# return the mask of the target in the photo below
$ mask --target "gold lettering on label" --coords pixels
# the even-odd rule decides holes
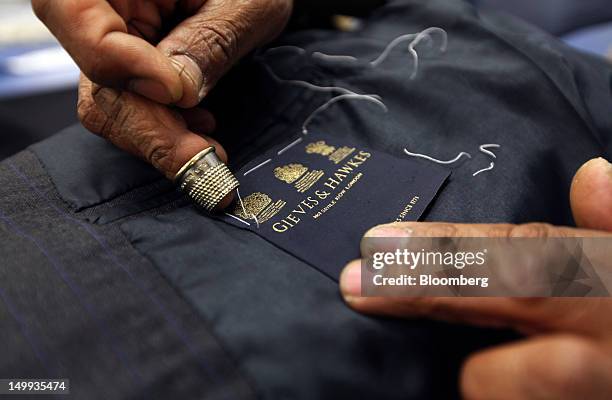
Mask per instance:
[[[272,199],[264,193],[256,192],[244,198],[241,202],[237,202],[232,213],[234,215],[245,220],[255,220],[255,217],[259,223],[264,223],[277,214],[284,208],[287,203],[281,200],[273,203]]]
[[[274,170],[274,174],[276,178],[280,180],[289,184],[292,184],[305,174],[309,169],[301,164],[290,164],[282,167],[278,167]]]
[[[406,217],[410,214],[421,198],[418,196],[414,196],[401,212],[396,220],[396,222],[401,222],[405,221]]]
[[[357,152],[354,148],[343,147],[337,149],[333,146],[329,146],[323,141],[309,144],[306,148],[306,153],[323,155],[341,161],[351,155],[353,156],[328,177],[322,184],[321,188],[295,205],[293,209],[288,215],[272,224],[273,231],[284,234],[299,224],[304,216],[308,215],[318,207],[322,207],[311,216],[316,220],[333,208],[360,179],[364,176],[363,172],[358,172],[359,168],[372,157],[371,153],[361,151]],[[301,164],[293,163],[275,169],[274,174],[277,179],[294,186],[301,194],[310,189],[326,175],[323,171],[315,170],[309,171],[307,167]],[[285,207],[286,202],[273,202],[270,197],[259,192],[246,198],[244,202],[247,212],[236,210],[235,214],[244,218],[243,214],[251,213],[257,216],[261,224],[263,217],[267,221],[277,215],[279,211]],[[331,200],[325,206],[321,205],[331,196]]]
[[[309,154],[317,154],[325,156],[328,156],[332,154],[336,150],[335,147],[327,145],[325,141],[320,141],[315,143],[311,143],[306,146],[306,153]]]

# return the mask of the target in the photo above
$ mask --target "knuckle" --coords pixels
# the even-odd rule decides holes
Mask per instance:
[[[117,130],[123,131],[132,128],[132,122],[134,119],[136,112],[135,108],[127,105],[123,105],[118,107],[113,107],[112,114],[108,117],[113,120]]]
[[[106,118],[104,114],[98,109],[93,101],[89,100],[79,100],[77,104],[77,113],[79,120],[84,127],[91,132],[97,135],[101,135],[106,122]]]
[[[176,150],[172,140],[160,137],[156,134],[143,135],[145,143],[142,148],[145,150],[144,155],[145,159],[149,162],[156,168],[160,170],[171,170],[176,158]]]
[[[228,20],[217,20],[209,23],[200,31],[200,40],[203,46],[209,62],[212,61],[214,64],[221,65],[229,64],[234,58],[237,53],[238,39],[240,29],[235,22]]]
[[[544,223],[532,223],[528,224],[518,225],[511,228],[508,232],[508,237],[515,237],[538,238],[546,238],[554,236],[555,229],[552,225]]]

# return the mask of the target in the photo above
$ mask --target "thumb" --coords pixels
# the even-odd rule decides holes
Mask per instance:
[[[602,158],[598,158],[589,161],[582,166],[576,174],[571,187],[570,197],[573,214],[578,227],[597,230],[612,231],[612,164]]]
[[[166,55],[179,70],[183,85],[183,98],[176,105],[186,108],[193,107],[203,99],[217,82],[238,60],[257,47],[274,38],[284,27],[290,15],[292,2],[288,0],[207,0],[195,15],[185,20],[169,33],[167,37],[158,44],[158,49]]]
[[[36,14],[57,38],[88,78],[100,85],[118,88],[127,88],[136,93],[160,103],[169,104],[179,101],[183,97],[181,81],[177,72],[177,66],[172,63],[157,49],[141,37],[132,34],[125,20],[113,7],[111,3],[103,0],[81,0],[75,1],[47,0],[32,0],[32,5]]]

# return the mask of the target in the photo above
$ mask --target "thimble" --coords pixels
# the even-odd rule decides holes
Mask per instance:
[[[227,166],[220,160],[215,151],[215,147],[209,147],[196,155],[179,170],[174,179],[179,186],[180,190],[188,196],[194,203],[208,212],[212,212],[226,196],[239,187],[239,183]]]

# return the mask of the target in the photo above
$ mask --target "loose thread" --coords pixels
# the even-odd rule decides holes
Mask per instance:
[[[337,96],[329,100],[318,108],[312,113],[311,113],[302,126],[302,133],[307,136],[309,133],[308,127],[313,120],[321,113],[325,111],[334,104],[344,100],[352,99],[359,100],[369,101],[380,106],[385,112],[389,112],[387,106],[382,102],[378,96],[374,95],[346,94]]]
[[[250,227],[252,225],[242,219],[234,215],[229,213],[225,213],[225,215],[234,219]]]
[[[408,155],[414,157],[421,158],[440,164],[445,165],[449,165],[455,163],[461,159],[463,157],[473,158],[472,157],[470,153],[464,152],[459,153],[455,158],[446,161],[437,159],[430,156],[424,154],[414,153],[410,152],[408,149],[404,149],[404,152]]]
[[[272,159],[268,159],[260,164],[244,173],[243,176],[245,176],[245,177],[253,172],[254,172],[272,161]]]
[[[499,148],[502,146],[498,144],[483,144],[485,145],[481,145],[479,149],[480,149],[481,152],[490,156],[495,159],[498,157],[491,151],[487,150],[489,148]]]
[[[480,174],[485,172],[493,170],[495,166],[495,163],[493,162],[492,161],[489,167],[478,171],[473,174],[473,177],[475,177]]]
[[[303,141],[303,138],[299,138],[284,148],[279,151],[278,151],[277,155],[281,155],[295,146]]]

